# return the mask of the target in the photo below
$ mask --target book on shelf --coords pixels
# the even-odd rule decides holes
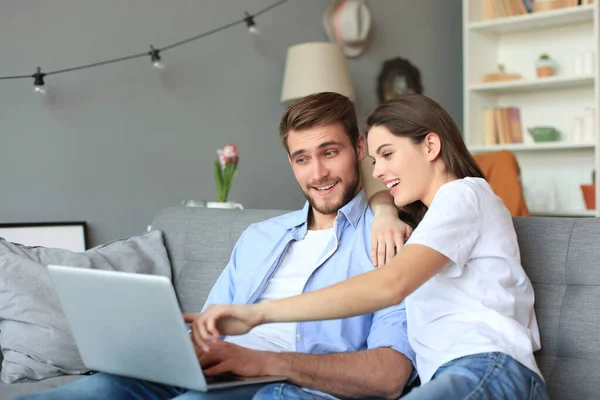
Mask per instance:
[[[483,3],[483,15],[484,19],[491,19],[522,15],[531,12],[531,0],[481,0]]]
[[[483,125],[484,145],[489,146],[500,144],[523,143],[523,139],[520,113],[520,109],[516,107],[496,107],[492,108],[488,108],[483,111]]]
[[[545,0],[481,0],[483,4],[483,16],[484,20],[509,17],[527,14],[533,12],[537,9],[532,3],[541,3]],[[552,8],[574,7],[580,5],[593,4],[596,0],[554,0]],[[541,11],[538,8],[537,11]]]

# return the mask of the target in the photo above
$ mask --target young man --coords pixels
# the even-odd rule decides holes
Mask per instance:
[[[213,287],[206,304],[251,303],[286,297],[321,288],[373,269],[370,256],[372,226],[374,215],[367,203],[359,170],[366,153],[365,139],[359,135],[354,106],[346,97],[333,93],[321,93],[307,97],[285,111],[280,126],[280,134],[296,179],[307,200],[305,207],[301,210],[252,225],[243,232],[234,249],[229,263]],[[133,379],[100,373],[54,390],[22,398],[57,399],[121,399],[130,398],[161,399],[315,399],[345,397],[372,397],[397,398],[415,374],[413,370],[414,354],[407,340],[405,308],[403,304],[372,314],[341,320],[262,325],[242,336],[228,337],[214,343],[207,349],[195,348],[207,376],[228,372],[244,376],[286,376],[289,380],[284,383],[246,386],[207,393],[201,393]],[[191,323],[198,314],[185,314],[186,320]]]

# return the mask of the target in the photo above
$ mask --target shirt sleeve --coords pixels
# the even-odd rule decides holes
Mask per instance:
[[[411,384],[417,375],[416,368],[416,356],[414,351],[410,345],[408,339],[406,310],[404,301],[397,305],[378,311],[374,313],[371,327],[369,335],[367,339],[367,347],[371,349],[387,347],[391,348],[404,355],[410,360],[413,366],[413,370],[407,384]]]
[[[414,231],[406,244],[418,244],[426,246],[444,255],[453,262],[440,273],[450,276],[459,276],[471,256],[480,234],[481,217],[477,195],[470,187],[463,185],[457,185],[450,187],[442,187],[436,195],[423,219]]]
[[[223,270],[212,288],[209,294],[202,310],[203,312],[210,304],[232,304],[235,294],[236,288],[235,288],[237,265],[241,249],[243,246],[244,240],[252,226],[249,226],[242,234],[235,245],[227,265]]]

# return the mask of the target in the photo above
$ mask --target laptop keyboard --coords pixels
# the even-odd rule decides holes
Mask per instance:
[[[233,374],[227,373],[222,374],[213,376],[205,376],[206,384],[225,383],[239,381],[241,381],[243,378],[239,376]]]

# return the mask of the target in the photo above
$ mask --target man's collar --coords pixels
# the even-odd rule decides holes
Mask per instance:
[[[358,194],[338,211],[338,217],[341,213],[355,229],[359,221],[368,205],[364,188],[361,188]],[[304,224],[308,224],[308,219],[311,208],[310,204],[307,200],[301,212],[297,213],[290,221],[289,229],[296,228]]]

